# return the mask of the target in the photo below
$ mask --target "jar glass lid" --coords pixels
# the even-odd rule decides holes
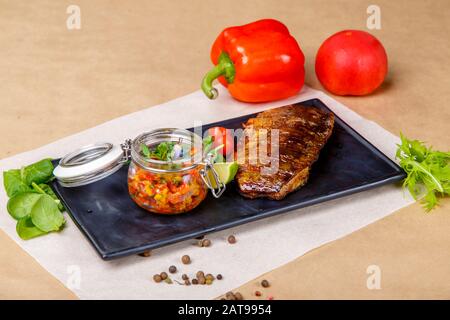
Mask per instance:
[[[124,145],[114,145],[110,143],[97,143],[82,147],[68,154],[61,159],[58,166],[54,170],[53,174],[61,185],[67,187],[74,187],[88,184],[104,178],[119,170],[127,160],[124,156]]]

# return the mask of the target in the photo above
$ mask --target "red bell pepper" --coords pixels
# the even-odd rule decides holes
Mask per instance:
[[[264,102],[282,99],[292,96],[300,91],[304,83],[304,56],[297,42],[290,34],[286,26],[277,20],[265,19],[241,26],[230,27],[222,31],[214,43],[211,50],[211,60],[216,66],[204,76],[201,88],[210,99],[216,98],[219,92],[211,85],[216,78],[226,87],[235,99],[246,102]]]

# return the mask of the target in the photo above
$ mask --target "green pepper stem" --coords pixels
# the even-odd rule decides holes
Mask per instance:
[[[222,52],[219,57],[218,64],[205,75],[202,81],[201,86],[202,90],[209,99],[213,99],[217,98],[218,94],[217,89],[213,87],[213,81],[219,77],[224,76],[226,80],[229,84],[233,83],[235,75],[235,69],[234,64],[229,56],[226,52]]]

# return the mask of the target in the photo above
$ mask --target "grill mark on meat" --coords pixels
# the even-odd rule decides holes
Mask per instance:
[[[258,142],[241,139],[238,144],[241,149],[244,143],[246,158],[244,163],[240,162],[236,178],[240,193],[244,196],[250,198],[266,197],[272,199],[279,200],[283,198],[289,193],[303,186],[307,181],[312,164],[317,160],[319,154],[332,132],[334,124],[334,114],[313,107],[298,105],[291,105],[269,110],[260,113],[255,117],[248,120],[243,126],[245,130],[254,129],[257,137],[258,129],[267,129],[268,152],[271,150],[271,129],[279,129],[279,139],[277,143],[279,154],[279,168],[276,173],[268,175],[261,174],[261,169],[268,164],[261,164],[254,158],[249,159],[248,145],[255,146]]]

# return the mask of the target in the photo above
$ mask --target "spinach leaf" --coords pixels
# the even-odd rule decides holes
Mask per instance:
[[[53,177],[53,170],[54,168],[51,159],[43,159],[33,164],[29,165],[24,168],[24,173],[25,183],[30,186],[33,182],[37,184],[49,182]]]
[[[25,240],[46,234],[47,232],[60,230],[65,222],[64,218],[60,211],[64,211],[64,207],[49,185],[45,184],[53,179],[53,165],[50,159],[45,159],[19,169],[14,169],[3,172],[4,186],[7,194],[10,198],[7,204],[7,210],[12,217],[17,220],[16,230],[19,236]]]
[[[11,169],[13,170],[4,171],[3,174],[3,181],[5,190],[8,196],[8,197],[12,197],[20,193],[25,192],[31,191],[31,188],[26,183],[23,178],[23,174],[24,170],[16,169]]]
[[[49,195],[55,201],[58,206],[59,211],[63,212],[64,211],[66,210],[63,205],[59,199],[56,195],[52,188],[47,184],[43,183],[42,183],[37,187],[45,193]],[[43,193],[41,192],[40,192],[38,193]],[[34,186],[33,187],[34,189]]]
[[[4,187],[9,198],[23,192],[27,192],[31,191],[30,185],[34,182],[38,184],[43,183],[50,181],[53,177],[53,171],[54,167],[50,159],[45,159],[32,164],[27,166],[21,169],[14,169],[3,172]]]
[[[18,194],[11,198],[9,200],[7,204],[7,209],[9,213],[14,219],[19,220],[29,215],[30,215],[31,211],[33,207],[36,203],[43,195],[36,193],[28,192],[26,193],[22,193]]]
[[[27,216],[25,217],[20,219],[17,223],[16,227],[16,231],[18,234],[21,239],[26,240],[36,237],[46,234],[47,233],[43,231],[36,227],[33,223],[31,217]]]
[[[36,202],[32,209],[30,214],[33,224],[40,229],[47,232],[59,230],[65,221],[63,216],[59,210],[58,206],[52,197],[46,194],[45,194]]]

